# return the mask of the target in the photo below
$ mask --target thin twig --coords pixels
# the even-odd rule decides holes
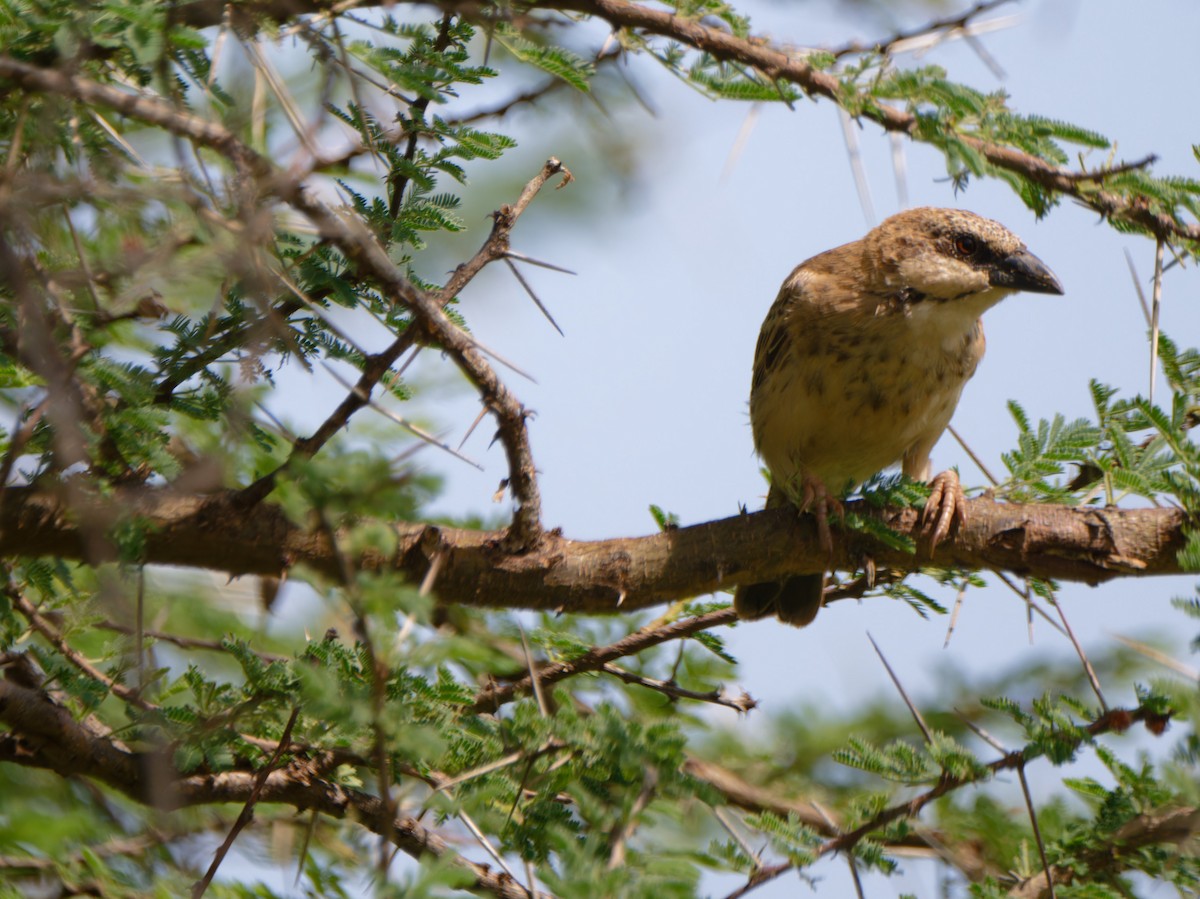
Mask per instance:
[[[1008,75],[1003,67],[993,55],[986,48],[973,29],[968,27],[961,30],[962,37],[966,43],[976,54],[997,80],[1004,81]]]
[[[1031,794],[1025,772],[1025,764],[1016,767],[1033,832],[1045,875],[1050,899],[1056,899],[1054,881],[1045,848]]]
[[[531,860],[525,858],[524,863],[530,896],[530,899],[539,899],[539,892],[537,884],[536,872],[534,868]]]
[[[1053,604],[1057,610],[1067,636],[1074,647],[1082,663],[1091,687],[1096,695],[1104,712],[1108,712],[1108,707],[1102,692],[1098,678],[1094,669],[1084,650],[1071,629],[1061,602],[1056,599]]]
[[[289,743],[292,730],[298,718],[300,711],[299,706],[294,706],[276,749],[265,766],[257,773],[254,786],[242,809],[221,846],[217,850],[211,863],[203,878],[192,888],[192,899],[199,899],[206,891],[217,871],[238,835],[253,818],[253,809],[261,794],[268,776],[276,768],[285,748]]]
[[[80,263],[80,270],[83,274],[85,286],[92,301],[94,310],[100,310],[101,303],[95,288],[95,283],[86,254],[72,218],[70,208],[64,204],[63,212],[65,221]]]
[[[534,105],[543,98],[569,85],[565,79],[552,77],[538,86],[521,92],[497,103],[462,115],[447,117],[447,125],[456,126],[473,123],[487,118],[500,118],[506,115],[519,105],[526,104]],[[623,47],[618,41],[611,41],[611,35],[592,60],[593,69],[598,71],[601,67],[619,60],[625,52]]]
[[[145,604],[145,565],[139,565],[137,571],[137,580],[134,642],[135,646],[137,673],[137,686],[139,693],[146,689],[145,672],[144,622]]]
[[[846,859],[851,873],[857,899],[865,899],[864,891],[860,875],[854,857],[848,853]]]
[[[951,424],[947,429],[952,436],[972,461],[980,470],[993,486],[997,486],[999,482],[979,457]]]
[[[974,722],[965,714],[955,708],[955,713],[965,726],[994,748],[1002,753],[1007,755],[1009,751],[1002,743],[983,728]]]
[[[648,648],[671,640],[684,638],[713,627],[736,623],[738,616],[732,608],[726,608],[656,627],[640,630],[607,646],[593,648],[570,662],[557,662],[542,667],[538,672],[539,683],[544,687],[584,672],[600,670],[606,664],[624,656],[636,654]],[[532,679],[527,677],[505,685],[489,685],[478,693],[471,708],[472,712],[493,712],[516,696],[532,690]]]
[[[502,258],[509,269],[544,316],[561,336],[565,336],[563,331],[547,308],[511,259],[512,255],[509,251]]]
[[[628,841],[632,836],[638,825],[638,818],[654,796],[658,781],[658,773],[652,766],[644,771],[642,788],[631,806],[625,821],[614,833],[607,867],[610,871],[618,868],[624,863]]]
[[[599,670],[616,677],[628,684],[638,685],[662,694],[672,699],[685,699],[703,702],[726,707],[745,714],[759,705],[750,695],[744,692],[739,697],[732,697],[722,688],[704,692],[690,690],[680,687],[672,681],[667,681],[646,677],[627,670],[611,663],[606,663]]]
[[[219,641],[187,637],[151,629],[137,629],[109,620],[103,620],[90,625],[93,627],[133,636],[137,639],[139,635],[175,645],[185,649],[199,649],[220,652],[229,652],[228,648]],[[289,657],[255,650],[254,654],[268,664],[279,661],[288,661]]]
[[[818,859],[853,847],[868,835],[900,819],[916,817],[931,802],[955,790],[1006,770],[1015,770],[1030,762],[1023,749],[1006,754],[985,766],[986,774],[972,774],[961,778],[945,773],[935,786],[909,800],[884,809],[854,829],[826,840],[813,850],[812,855]],[[1142,706],[1132,710],[1119,709],[1108,712],[1095,719],[1082,729],[1079,744],[1104,733],[1125,731],[1136,722],[1146,722],[1148,727],[1161,730],[1167,718]],[[724,899],[738,899],[765,883],[775,879],[797,867],[792,861],[757,870],[743,886],[727,895]]]
[[[1031,614],[1035,612],[1063,636],[1067,636],[1066,630],[1035,602],[1028,591],[1023,591],[1015,585],[1004,571],[992,571],[998,578],[1003,583],[1025,603],[1027,609]]]
[[[503,857],[469,814],[464,809],[458,809],[456,814],[484,849],[515,883],[519,883],[518,879]]]
[[[834,51],[834,55],[839,58],[869,52],[875,52],[885,55],[891,53],[895,45],[941,32],[962,31],[973,19],[1012,0],[987,0],[978,3],[964,13],[935,20],[917,28],[907,31],[898,31],[888,38],[872,43],[852,42]]]
[[[856,861],[852,853],[847,853],[845,857],[851,874],[857,899],[865,899],[863,888]],[[823,805],[815,800],[810,803],[822,818],[831,833],[840,833],[841,829]]]
[[[523,626],[518,625],[529,678],[533,693],[542,718],[552,718],[543,690],[526,633]]]
[[[729,180],[736,165],[745,149],[761,115],[762,103],[756,102],[751,105],[743,122],[739,129],[721,172],[720,182],[725,183]]]
[[[33,629],[54,646],[65,659],[90,678],[98,682],[120,699],[148,712],[158,707],[145,700],[134,690],[109,677],[89,662],[85,656],[69,645],[61,633],[9,580],[3,588],[3,592],[13,607],[27,619]]]
[[[921,731],[927,743],[932,743],[932,734],[930,730],[919,711],[911,700],[874,638],[868,632],[867,636],[890,677]]]
[[[512,228],[520,216],[549,179],[562,172],[563,178],[558,186],[559,190],[574,179],[571,173],[558,159],[552,157],[543,164],[542,169],[525,186],[518,198],[513,204],[503,206],[493,214],[493,227],[479,250],[466,262],[458,266],[438,294],[438,301],[444,305],[460,293],[487,264],[512,254],[510,238]]]
[[[487,414],[487,407],[482,407],[476,417],[466,431],[457,449],[461,450],[479,424]]]
[[[520,252],[510,249],[504,253],[505,258],[518,260],[535,266],[544,268],[561,273],[576,276],[578,273],[570,269],[542,260],[537,259]]]
[[[1150,154],[1140,160],[1125,162],[1092,171],[1069,172],[1065,177],[1071,180],[1081,182],[1089,181],[1100,182],[1115,175],[1121,174],[1150,167],[1158,160],[1157,154]]]
[[[964,579],[956,594],[955,602],[951,614],[943,646],[944,649],[948,646],[955,628],[958,616],[964,602],[966,593],[968,586],[968,581]]]
[[[410,107],[408,114],[400,119],[404,129],[408,134],[408,141],[404,156],[407,163],[411,166],[414,160],[426,112],[432,98],[430,93],[416,99]],[[397,168],[396,172],[390,173],[389,215],[393,220],[398,216],[403,199],[404,192],[409,182],[409,177],[405,169]],[[431,50],[436,54],[444,53],[451,43],[450,30],[455,16],[450,12],[445,12],[442,18]]]
[[[299,107],[283,79],[262,50],[260,41],[256,38],[241,41],[246,56],[254,68],[262,74],[263,80],[274,95],[293,131],[304,147],[311,158],[319,158],[319,149],[313,139],[313,127],[305,126]]]
[[[734,840],[739,846],[743,852],[753,863],[755,868],[761,867],[761,854],[752,849],[742,833],[735,827],[732,821],[722,807],[713,805],[712,809],[714,816],[724,829]]]
[[[1160,651],[1142,642],[1117,634],[1112,634],[1112,637],[1145,657],[1175,672],[1192,681],[1200,681],[1200,670],[1187,665]]]
[[[537,750],[531,753],[524,750],[519,750],[494,761],[451,777],[439,777],[433,787],[431,795],[448,790],[461,784],[497,771],[521,761],[532,761],[542,756],[565,749],[567,745],[555,740],[550,740]],[[425,801],[423,809],[428,807],[429,800]]]
[[[428,596],[432,592],[437,579],[447,554],[444,552],[439,551],[434,553],[430,561],[429,567],[424,577],[421,582],[418,594],[421,596]]]
[[[366,398],[366,405],[378,413],[399,425],[425,443],[441,450],[481,471],[485,470],[482,465],[453,448],[448,444],[402,416],[390,410],[368,397]],[[323,362],[324,369],[343,387],[353,393],[358,389],[357,385],[353,386],[344,378],[327,362]]]
[[[410,329],[399,336],[381,352],[365,357],[360,377],[352,389],[320,426],[308,437],[293,440],[292,451],[284,462],[243,490],[243,503],[253,505],[270,493],[280,475],[301,460],[313,457],[329,440],[346,426],[353,415],[368,404],[371,392],[397,361],[413,344],[413,335]]]
[[[1147,328],[1151,328],[1152,318],[1150,308],[1139,278],[1135,265],[1133,257],[1127,247],[1124,251],[1125,257],[1137,296],[1139,300],[1144,316]]]

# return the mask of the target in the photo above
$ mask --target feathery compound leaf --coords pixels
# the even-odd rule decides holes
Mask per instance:
[[[660,531],[667,531],[677,529],[680,524],[679,516],[675,513],[667,512],[659,506],[655,504],[650,504],[649,511]]]
[[[1200,194],[1200,180],[1193,179],[1181,176],[1162,176],[1159,180],[1182,192],[1193,194]]]
[[[928,750],[930,755],[946,774],[959,780],[977,780],[991,777],[991,772],[987,765],[977,759],[973,753],[945,733],[934,731]]]
[[[738,660],[727,651],[725,642],[719,635],[706,631],[702,631],[696,634],[692,635],[690,639],[698,643],[711,653],[727,663],[734,665],[738,664]]]
[[[948,610],[936,600],[920,589],[906,582],[884,584],[882,591],[885,595],[904,602],[923,619],[928,619],[930,611],[938,615],[946,615]]]
[[[1111,145],[1111,141],[1097,132],[1063,121],[1051,119],[1035,115],[1024,116],[1024,121],[1032,125],[1041,132],[1069,142],[1101,149],[1108,149]]]
[[[590,91],[590,80],[595,71],[592,63],[561,47],[540,45],[522,36],[511,27],[496,27],[493,32],[494,39],[512,53],[518,60],[536,67],[561,80],[582,92]]]
[[[776,848],[787,856],[792,863],[802,867],[812,864],[816,856],[810,850],[820,844],[820,837],[809,827],[803,824],[794,813],[790,813],[786,819],[770,811],[764,811],[747,815],[745,819],[746,824],[759,830],[768,835]]]
[[[1172,599],[1172,605],[1192,618],[1200,619],[1200,597],[1194,596],[1192,597],[1176,597]]]
[[[1186,532],[1186,544],[1177,552],[1177,559],[1182,568],[1188,571],[1200,571],[1200,530],[1190,529]]]
[[[910,536],[892,529],[882,520],[870,515],[861,515],[851,512],[847,512],[844,517],[844,526],[849,530],[868,534],[883,544],[894,549],[913,554],[915,550],[915,543]]]
[[[701,87],[712,97],[737,101],[764,102],[781,101],[791,103],[801,98],[802,94],[794,88],[784,83],[765,82],[739,73],[728,73],[720,71],[706,71],[697,66],[688,71],[688,76],[691,81]]]
[[[1027,414],[1022,406],[1015,400],[1008,400],[1007,407],[1010,413],[1017,425],[1021,433],[1027,433],[1031,431],[1030,421]]]

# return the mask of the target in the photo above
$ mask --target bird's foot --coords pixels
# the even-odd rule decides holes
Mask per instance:
[[[833,542],[829,524],[831,516],[835,515],[844,522],[845,514],[843,504],[835,498],[830,496],[826,485],[820,478],[805,474],[802,481],[800,501],[797,507],[801,513],[811,512],[816,520],[820,545],[829,557],[833,556]]]
[[[964,525],[967,519],[966,508],[966,499],[956,472],[951,469],[937,474],[929,483],[931,491],[920,516],[920,524],[923,529],[933,527],[929,537],[929,552],[931,557],[938,544],[947,536],[955,525]]]

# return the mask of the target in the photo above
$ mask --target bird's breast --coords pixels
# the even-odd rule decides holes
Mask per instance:
[[[799,306],[788,318],[784,337],[775,336],[773,364],[766,371],[756,360],[756,384],[751,396],[751,418],[757,448],[775,479],[783,484],[806,471],[821,477],[832,490],[859,483],[895,463],[915,447],[935,442],[950,421],[965,382],[972,376],[985,349],[981,322],[966,309],[946,307],[946,303],[931,300],[848,312]]]

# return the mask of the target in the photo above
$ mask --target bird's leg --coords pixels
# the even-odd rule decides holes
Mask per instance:
[[[929,549],[931,558],[937,545],[948,535],[955,524],[961,525],[966,523],[966,499],[956,472],[952,470],[946,470],[935,476],[929,483],[931,491],[920,516],[921,528],[933,527],[929,542]]]
[[[830,496],[823,480],[806,472],[802,477],[800,502],[798,508],[801,513],[811,512],[816,520],[820,544],[829,557],[833,557],[833,545],[829,522],[831,513],[844,520],[844,508],[841,502]]]

